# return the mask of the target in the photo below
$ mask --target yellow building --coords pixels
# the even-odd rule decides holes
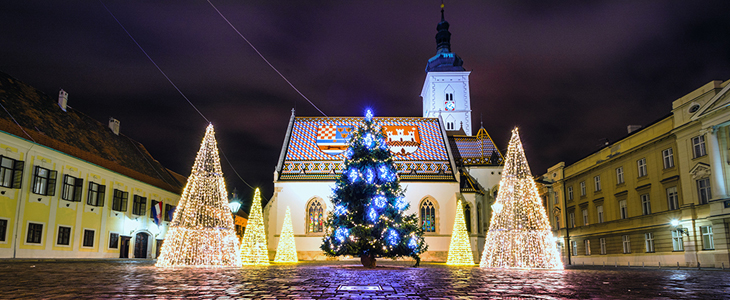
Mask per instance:
[[[730,158],[728,139],[730,120],[730,82],[713,81],[674,101],[670,114],[644,127],[630,126],[628,135],[569,165],[562,162],[550,168],[541,178],[543,199],[550,212],[550,222],[557,234],[565,263],[606,265],[689,266],[717,267],[730,266],[728,225],[730,221],[730,200],[727,193]]]
[[[5,74],[0,72],[0,102],[5,110],[0,115],[0,258],[152,258],[156,257],[186,178],[165,168],[151,156],[141,144],[119,133],[119,121],[110,118],[108,127],[67,105],[68,94],[61,89],[57,100]],[[154,220],[159,214],[158,225]]]

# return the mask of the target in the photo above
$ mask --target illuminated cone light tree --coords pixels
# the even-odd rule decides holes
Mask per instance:
[[[469,233],[467,231],[464,216],[463,207],[460,199],[457,203],[457,208],[455,221],[452,233],[447,262],[448,265],[474,265],[474,259],[469,237]]]
[[[214,130],[211,123],[207,129],[188,180],[173,217],[156,266],[240,266],[241,262],[238,253],[238,243],[228,202],[228,195],[223,177]]]
[[[527,162],[517,128],[514,128],[510,141],[496,201],[492,207],[493,213],[486,239],[485,248],[479,266],[487,268],[539,268],[562,269],[563,265],[554,240],[546,213],[539,196],[538,191]]]
[[[281,234],[279,240],[274,261],[276,262],[293,263],[299,262],[298,261],[295,242],[293,231],[293,226],[291,218],[290,208],[287,206],[286,214],[283,222],[283,226]]]
[[[257,187],[250,211],[247,225],[241,244],[241,261],[243,265],[269,265],[269,259],[264,225],[262,211],[260,192]]]
[[[382,129],[373,119],[372,111],[368,110],[362,124],[352,132],[348,148],[345,152],[344,168],[342,173],[335,183],[334,194],[332,198],[333,212],[327,217],[325,234],[321,248],[329,256],[351,256],[360,257],[363,266],[374,268],[376,257],[395,258],[405,256],[410,256],[419,261],[419,254],[425,252],[427,247],[423,238],[423,231],[415,214],[405,215],[404,211],[408,209],[409,205],[400,186],[396,168]]]

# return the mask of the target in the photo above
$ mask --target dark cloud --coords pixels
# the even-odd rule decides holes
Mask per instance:
[[[559,161],[571,162],[597,149],[601,140],[623,138],[628,124],[647,124],[671,111],[671,102],[709,81],[730,79],[729,39],[730,21],[721,9],[723,1],[682,2],[674,1],[533,1],[488,2],[478,1],[447,2],[446,17],[451,25],[453,50],[464,59],[466,68],[471,71],[471,89],[474,129],[478,128],[480,120],[501,148],[505,149],[511,127],[519,126],[533,173],[540,174]],[[333,1],[212,1],[228,18],[295,86],[328,115],[360,115],[366,106],[385,116],[418,116],[422,113],[420,95],[426,60],[435,54],[435,27],[440,18],[438,2],[412,1],[351,2]],[[111,116],[121,120],[122,132],[143,143],[156,159],[172,169],[187,176],[207,123],[170,85],[98,2],[21,1],[5,4],[0,13],[0,69],[53,96],[61,87],[70,92],[69,104],[103,122]],[[263,187],[265,197],[271,197],[273,175],[292,108],[296,108],[297,115],[320,115],[317,111],[288,86],[225,22],[205,1],[103,1],[139,43],[207,118],[215,124],[219,145],[240,175],[252,185]],[[223,160],[229,187],[237,187],[245,195],[250,192]]]

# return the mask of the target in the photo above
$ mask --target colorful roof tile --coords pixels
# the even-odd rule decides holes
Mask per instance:
[[[464,166],[483,165],[501,165],[503,162],[503,157],[484,128],[480,128],[476,136],[454,136],[450,138],[450,142],[451,146],[454,151],[455,160],[460,161]]]

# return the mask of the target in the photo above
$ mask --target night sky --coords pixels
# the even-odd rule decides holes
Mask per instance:
[[[647,124],[669,113],[672,101],[712,80],[730,80],[730,22],[724,1],[634,1],[446,1],[446,19],[450,24],[452,51],[461,57],[470,75],[473,126],[476,133],[480,119],[500,149],[505,152],[511,128],[518,125],[533,175],[540,175],[559,161],[571,163],[598,149],[604,138],[612,142],[626,135],[627,124]],[[212,1],[240,32],[304,94],[329,116],[361,116],[366,107],[372,107],[377,116],[421,116],[421,93],[427,60],[436,53],[436,25],[440,20],[439,1]],[[56,98],[59,87],[69,92],[69,105],[104,123],[111,117],[120,119],[122,133],[144,144],[153,157],[172,170],[188,176],[207,124],[136,46],[99,1],[7,1],[0,10],[0,70]],[[278,160],[292,108],[299,117],[322,115],[285,83],[217,13],[206,1],[103,1],[186,96],[215,126],[219,146],[245,181],[261,188],[264,198],[272,196],[274,168]],[[246,199],[253,193],[221,158],[229,189],[238,188]]]

